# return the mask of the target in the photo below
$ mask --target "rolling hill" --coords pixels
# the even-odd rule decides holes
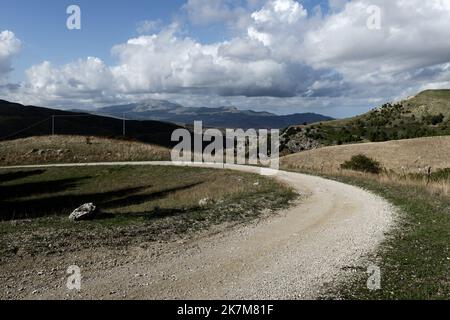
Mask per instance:
[[[192,125],[194,121],[203,121],[204,127],[229,128],[235,128],[250,129],[248,128],[282,129],[294,124],[305,123],[310,123],[333,120],[332,118],[317,114],[311,113],[301,113],[281,116],[266,112],[258,112],[247,110],[240,110],[234,107],[204,108],[206,107],[188,108],[177,104],[162,100],[147,100],[146,102],[106,107],[95,110],[94,113],[97,114],[137,120],[151,120],[164,121],[186,125]]]
[[[392,170],[398,173],[418,173],[427,166],[431,166],[433,170],[450,168],[450,136],[445,136],[441,137],[430,137],[375,143],[365,143],[336,146],[330,146],[289,155],[281,159],[282,168],[296,169],[319,172],[334,172],[340,170],[340,165],[347,161],[353,156],[363,154],[380,162],[383,167],[388,170]]]
[[[78,112],[71,112],[32,106],[27,106],[2,100],[0,100],[0,140],[8,140],[34,136],[45,136],[53,134],[62,135],[90,136],[109,137],[123,137],[124,125],[124,121],[114,118]],[[125,126],[126,139],[131,139],[166,147],[172,146],[171,137],[173,131],[181,127],[174,124],[155,121],[126,121]]]
[[[325,146],[370,142],[378,142],[436,136],[450,135],[450,90],[427,90],[409,99],[396,103],[388,103],[365,114],[351,118],[307,125],[290,126],[282,134],[282,149],[284,154],[294,153],[306,150],[316,149]]]

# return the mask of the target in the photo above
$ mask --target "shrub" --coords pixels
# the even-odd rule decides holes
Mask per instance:
[[[437,125],[443,122],[445,118],[445,117],[442,113],[438,115],[431,115],[425,116],[424,115],[423,120],[426,124]]]
[[[436,180],[437,181],[450,179],[450,168],[446,168],[444,169],[440,169],[432,174],[431,176],[432,180]]]
[[[341,165],[341,169],[351,170],[370,173],[379,174],[382,170],[381,164],[377,161],[370,158],[362,154],[354,156],[353,156],[350,161],[347,161]]]

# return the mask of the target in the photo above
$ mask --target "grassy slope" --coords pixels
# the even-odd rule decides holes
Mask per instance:
[[[430,90],[425,91],[410,99],[394,104],[388,104],[362,115],[351,118],[302,126],[294,126],[284,130],[282,147],[285,153],[298,152],[292,144],[303,139],[310,139],[325,146],[364,142],[376,142],[432,136],[450,135],[450,90]],[[434,117],[441,114],[445,117],[437,121]]]
[[[450,113],[450,90],[428,90],[422,92],[412,99],[405,101],[405,102],[414,113],[418,116],[424,111],[423,106],[426,106],[427,111],[432,114],[437,114],[441,113],[448,116]]]
[[[170,150],[166,148],[153,145],[130,141],[91,137],[88,142],[86,137],[76,136],[44,136],[42,137],[33,137],[9,141],[0,142],[0,166],[56,163],[102,162],[103,161],[149,161],[170,160]]]
[[[443,137],[434,137],[384,142],[380,143],[368,143],[326,147],[318,149],[298,153],[282,158],[282,164],[290,168],[304,170],[329,171],[338,170],[341,164],[348,160],[353,156],[360,154],[364,154],[379,161],[388,170],[393,170],[399,173],[409,172],[418,173],[419,169],[429,165],[435,170],[445,168],[450,168],[450,136]]]
[[[356,275],[348,282],[343,284],[336,290],[331,290],[329,296],[350,299],[450,299],[450,198],[431,194],[422,187],[406,186],[393,183],[381,183],[372,179],[354,177],[328,176],[343,182],[363,187],[384,197],[400,209],[398,226],[389,236],[372,260],[381,268],[382,276],[382,288],[378,291],[369,291],[366,284],[367,276],[364,269],[357,269]]]
[[[206,169],[167,167],[103,167],[101,168],[56,168],[41,170],[28,170],[20,171],[0,170],[0,213],[1,217],[0,228],[0,261],[3,263],[29,255],[60,254],[85,248],[107,246],[118,247],[150,241],[165,240],[187,236],[195,231],[206,229],[217,224],[241,222],[254,219],[269,209],[277,209],[285,206],[296,196],[290,189],[270,179],[250,174]],[[74,223],[68,222],[68,216],[73,209],[86,202],[94,202],[103,210],[100,219],[90,222]],[[199,207],[199,201],[207,197],[212,201],[205,207]]]

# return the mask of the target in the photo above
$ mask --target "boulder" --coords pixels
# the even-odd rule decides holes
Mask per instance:
[[[92,203],[87,203],[74,210],[69,217],[70,220],[75,221],[90,220],[94,218],[97,213],[97,207]]]
[[[199,202],[199,206],[201,207],[205,207],[207,206],[212,202],[211,199],[207,198],[203,198],[205,199],[201,199]]]

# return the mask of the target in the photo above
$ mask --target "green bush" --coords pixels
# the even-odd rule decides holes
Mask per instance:
[[[341,169],[351,170],[370,173],[379,174],[382,170],[381,164],[377,161],[370,158],[362,154],[354,156],[353,156],[350,161],[346,161],[345,163],[341,164]]]
[[[432,172],[431,179],[437,181],[438,181],[450,179],[450,168],[446,168],[444,169],[440,169],[433,173]]]
[[[426,124],[437,125],[443,122],[445,118],[445,116],[441,113],[438,115],[431,115],[425,116],[424,115],[423,120]]]

